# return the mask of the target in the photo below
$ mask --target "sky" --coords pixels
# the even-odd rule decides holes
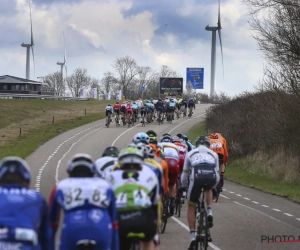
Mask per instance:
[[[167,65],[178,72],[185,82],[187,67],[197,67],[204,68],[204,90],[197,90],[197,93],[210,93],[211,38],[212,33],[205,30],[206,25],[216,26],[218,19],[218,0],[31,0],[34,44],[35,70],[31,56],[30,80],[35,80],[39,77],[60,70],[60,66],[55,63],[63,61],[64,51],[63,31],[65,33],[68,76],[77,68],[86,68],[90,76],[101,79],[105,71],[113,71],[112,65],[116,59],[128,55],[135,59],[140,66],[149,66],[154,69],[159,69],[161,65]],[[247,13],[247,8],[238,0],[221,0],[221,15],[224,68],[224,79],[220,44],[217,35],[216,62],[216,93],[224,92],[231,96],[237,95],[245,91],[253,91],[254,87],[263,76],[263,69],[265,62],[262,54],[258,49],[257,43],[252,37],[253,32],[248,23],[250,18]],[[11,75],[26,78],[26,49],[21,46],[21,42],[30,43],[30,25],[29,0],[0,0],[1,5],[0,12],[0,75]]]

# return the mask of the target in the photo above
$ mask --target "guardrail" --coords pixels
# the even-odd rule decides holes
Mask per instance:
[[[46,95],[28,94],[18,94],[4,93],[0,93],[0,99],[40,99],[57,100],[70,100],[83,101],[88,99],[89,98],[72,97],[56,96],[50,95]]]

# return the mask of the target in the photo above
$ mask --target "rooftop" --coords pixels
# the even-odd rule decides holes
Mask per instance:
[[[7,75],[2,75],[4,76],[0,76],[0,83],[18,84],[41,84],[41,82],[30,80],[18,77]]]

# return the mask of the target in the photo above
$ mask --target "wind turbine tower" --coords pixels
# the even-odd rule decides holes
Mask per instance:
[[[65,77],[67,77],[67,65],[66,54],[65,39],[64,33],[63,32],[64,42],[64,62],[56,62],[58,63],[56,64],[61,66],[61,76],[63,80],[63,69],[65,66],[65,73],[66,73]]]
[[[26,47],[27,51],[26,52],[26,79],[30,80],[30,47],[32,51],[33,61],[33,62],[35,65],[34,60],[34,52],[33,48],[34,44],[33,37],[32,20],[31,13],[31,6],[29,1],[30,14],[31,28],[31,43],[29,44],[24,44],[24,41],[21,45],[21,47]]]
[[[221,31],[222,27],[221,27],[220,8],[220,0],[218,0],[218,22],[217,27],[210,27],[208,24],[205,28],[205,30],[213,32],[212,33],[212,39],[211,58],[211,82],[210,93],[210,97],[213,97],[215,93],[215,77],[216,59],[216,32],[218,31],[219,38],[220,42],[222,59],[223,71],[223,77],[224,75],[224,70],[223,57],[222,46]]]

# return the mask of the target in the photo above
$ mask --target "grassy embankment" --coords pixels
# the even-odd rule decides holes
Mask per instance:
[[[300,202],[300,184],[296,182],[288,182],[273,178],[263,174],[263,168],[255,157],[250,157],[245,159],[229,159],[225,175],[226,179],[231,181],[269,193],[284,197],[297,202]],[[206,135],[204,121],[201,122],[196,124],[189,130],[188,135],[191,141],[194,142],[196,138],[200,135]],[[284,166],[281,167],[284,168]]]
[[[0,159],[6,156],[15,155],[25,158],[41,145],[59,134],[76,127],[104,118],[105,116],[104,110],[105,106],[109,101],[88,100],[86,101],[71,101],[49,100],[14,100],[0,99]]]

